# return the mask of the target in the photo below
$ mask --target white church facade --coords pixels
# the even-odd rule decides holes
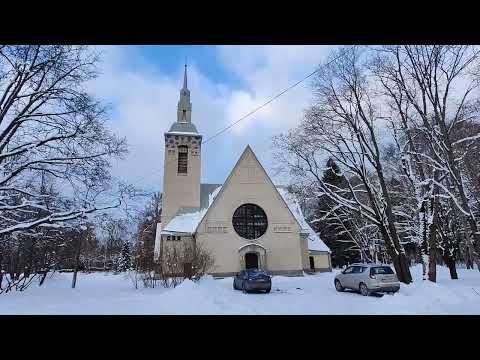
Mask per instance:
[[[191,120],[192,110],[185,66],[183,87],[180,91],[180,99],[178,103],[177,120],[165,134],[165,149],[163,191],[163,203],[161,221],[157,226],[155,252],[157,257],[163,246],[175,241],[193,241],[202,245],[214,256],[215,264],[210,273],[214,276],[231,276],[242,270],[250,268],[261,268],[274,275],[301,275],[305,272],[331,271],[330,250],[307,223],[296,199],[285,187],[274,185],[269,176],[250,147],[246,147],[226,180],[223,184],[201,184],[201,157],[202,137]]]

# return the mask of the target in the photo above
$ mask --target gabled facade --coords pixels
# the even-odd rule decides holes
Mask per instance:
[[[164,185],[162,221],[158,227],[156,239],[156,255],[160,252],[161,247],[172,241],[194,241],[201,244],[213,254],[216,263],[211,275],[220,276],[229,276],[248,268],[262,268],[273,274],[294,275],[301,275],[305,272],[318,271],[331,271],[330,258],[330,251],[306,222],[296,199],[285,187],[275,186],[254,153],[250,146],[246,147],[224,184],[200,184],[200,176],[201,136],[191,121],[191,112],[190,93],[187,88],[187,76],[185,68],[184,82],[178,106],[177,121],[165,135],[165,150]]]

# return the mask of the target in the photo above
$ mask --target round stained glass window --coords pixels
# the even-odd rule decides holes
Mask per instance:
[[[234,228],[238,235],[246,239],[256,239],[260,237],[265,233],[268,226],[268,222],[266,214],[262,208],[254,204],[247,203],[242,205],[236,209],[233,215],[232,222]]]

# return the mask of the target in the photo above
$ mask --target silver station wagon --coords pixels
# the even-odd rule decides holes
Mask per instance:
[[[341,292],[347,289],[359,291],[362,295],[367,296],[371,293],[379,292],[394,293],[400,290],[400,284],[396,275],[392,269],[388,265],[376,264],[353,264],[345,269],[339,274],[335,276],[334,284],[337,291]]]

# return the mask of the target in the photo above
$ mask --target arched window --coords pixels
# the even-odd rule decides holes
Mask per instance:
[[[237,208],[233,215],[232,222],[234,228],[237,234],[243,238],[250,239],[254,239],[258,238],[264,234],[268,226],[268,222],[267,217],[265,213],[262,208],[254,204],[244,204]]]
[[[188,147],[183,145],[179,145],[181,146],[178,146],[178,173],[181,174],[187,174],[188,162]]]

